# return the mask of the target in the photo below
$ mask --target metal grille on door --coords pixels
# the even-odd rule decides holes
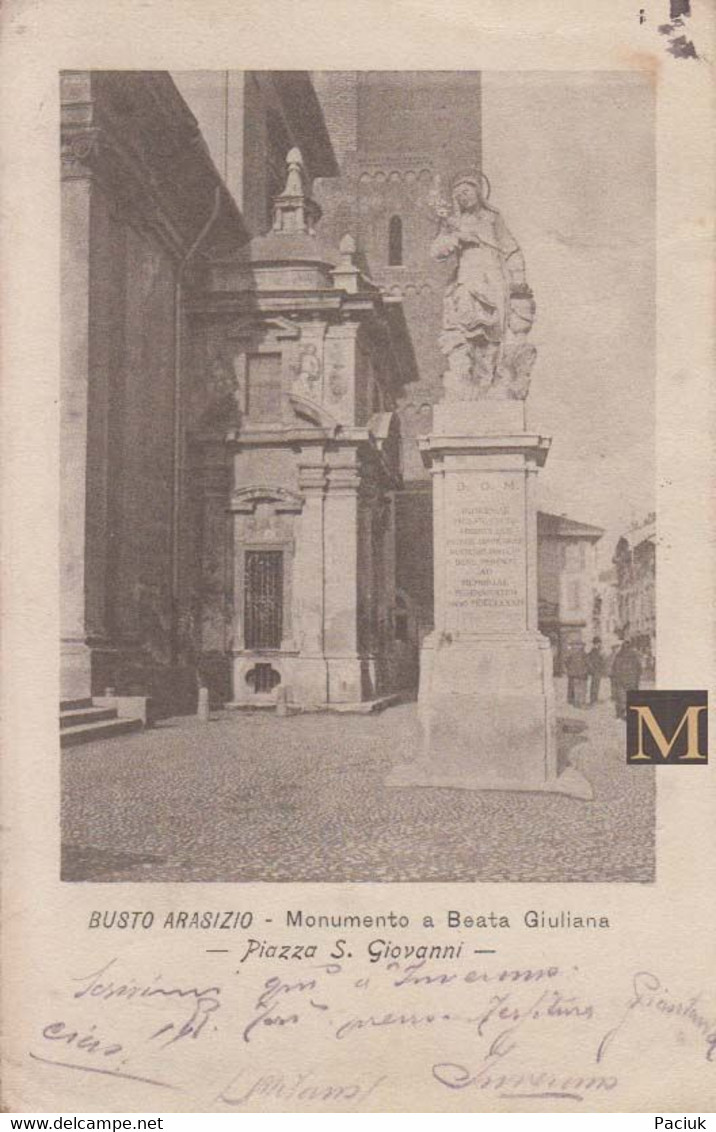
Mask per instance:
[[[273,550],[245,551],[244,616],[245,621],[244,644],[247,649],[279,649],[281,645],[283,613],[283,552]]]

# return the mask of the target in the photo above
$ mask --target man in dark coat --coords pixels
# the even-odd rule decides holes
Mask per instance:
[[[614,659],[612,666],[612,676],[615,686],[615,704],[617,718],[626,719],[626,695],[628,690],[638,690],[641,676],[641,662],[638,652],[632,645],[629,638],[625,638]]]
[[[588,660],[585,651],[584,646],[581,642],[572,645],[568,651],[565,663],[565,668],[568,679],[568,702],[577,707],[582,707],[586,706],[587,683],[589,672]]]
[[[620,645],[614,644],[606,663],[606,670],[610,680],[610,697],[612,702],[616,703],[617,693],[616,689],[617,685],[614,673],[614,662]]]
[[[606,659],[601,647],[601,638],[595,637],[593,641],[593,646],[587,655],[587,660],[589,668],[590,680],[590,691],[589,700],[591,706],[599,701],[599,695],[601,679],[605,675],[606,663]]]

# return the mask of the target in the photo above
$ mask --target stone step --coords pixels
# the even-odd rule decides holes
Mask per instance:
[[[78,725],[100,722],[118,718],[116,709],[105,707],[95,707],[90,705],[77,709],[65,710],[60,713],[60,728],[63,730]]]
[[[84,698],[80,699],[60,700],[60,712],[75,710],[91,707],[92,705],[92,698]]]
[[[396,692],[370,700],[348,703],[331,703],[326,706],[326,710],[339,713],[352,714],[375,714],[383,711],[402,702],[409,697],[407,693]]]
[[[306,706],[299,706],[289,701],[286,705],[286,715],[293,715],[297,713],[330,712],[349,714],[374,714],[415,698],[413,691],[403,690],[366,701],[336,702]],[[277,703],[275,699],[268,699],[262,702],[228,701],[221,706],[222,711],[262,712],[272,712],[277,715]]]
[[[68,747],[121,735],[143,729],[143,723],[141,719],[127,719],[113,718],[101,722],[78,725],[61,730],[60,735],[61,748]]]

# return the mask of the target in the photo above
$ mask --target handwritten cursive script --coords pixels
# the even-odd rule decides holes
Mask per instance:
[[[684,1000],[674,996],[656,975],[647,971],[638,971],[632,978],[632,993],[616,1026],[606,1032],[599,1043],[596,1060],[602,1062],[615,1039],[625,1028],[631,1018],[637,1013],[645,1011],[667,1018],[683,1020],[696,1030],[705,1043],[704,1054],[707,1061],[713,1062],[716,1058],[716,1019],[707,1017],[700,1003],[701,995],[697,993]]]
[[[38,1027],[28,1058],[45,1072],[83,1073],[87,1081],[107,1079],[201,1095],[200,1105],[249,1111],[313,1106],[331,1111],[368,1109],[415,1082],[428,1091],[468,1092],[474,1105],[477,1095],[588,1104],[619,1093],[630,1081],[630,1043],[620,1039],[636,1017],[679,1021],[673,1051],[716,1063],[716,1025],[699,993],[679,997],[654,973],[642,969],[626,979],[629,990],[621,1007],[613,983],[606,986],[581,967],[536,966],[506,967],[495,958],[482,958],[473,965],[463,960],[351,962],[351,957],[321,964],[275,964],[258,977],[235,961],[211,959],[211,971],[221,970],[221,978],[167,977],[159,970],[125,972],[125,965],[116,957],[71,974],[61,988],[50,995],[54,1007]],[[692,1043],[683,1041],[687,1029],[695,1035]]]

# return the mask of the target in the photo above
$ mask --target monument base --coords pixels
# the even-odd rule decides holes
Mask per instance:
[[[557,762],[556,725],[549,641],[540,635],[453,638],[443,633],[427,639],[422,649],[419,718],[423,733],[422,756],[414,763],[395,768],[385,784],[391,787],[426,786],[438,788],[560,793],[583,799],[593,798],[592,786],[576,768],[568,767],[559,773]]]
[[[437,789],[447,789],[481,791],[537,792],[556,793],[584,800],[593,800],[593,790],[590,783],[576,768],[568,767],[556,779],[548,779],[538,785],[527,785],[519,779],[512,780],[506,779],[498,783],[491,783],[485,780],[478,774],[469,775],[462,771],[454,776],[438,771],[435,766],[422,762],[414,764],[409,764],[396,768],[389,776],[384,784],[389,788],[427,787]]]
[[[584,799],[593,797],[591,786],[575,768],[558,768],[551,648],[547,639],[538,631],[536,498],[534,481],[550,450],[548,438],[526,431],[523,402],[485,399],[468,402],[448,401],[435,406],[433,434],[419,440],[423,458],[432,475],[435,563],[435,631],[422,645],[419,713],[423,734],[423,751],[417,763],[396,769],[388,779],[388,786],[426,786],[462,789],[561,793]]]

